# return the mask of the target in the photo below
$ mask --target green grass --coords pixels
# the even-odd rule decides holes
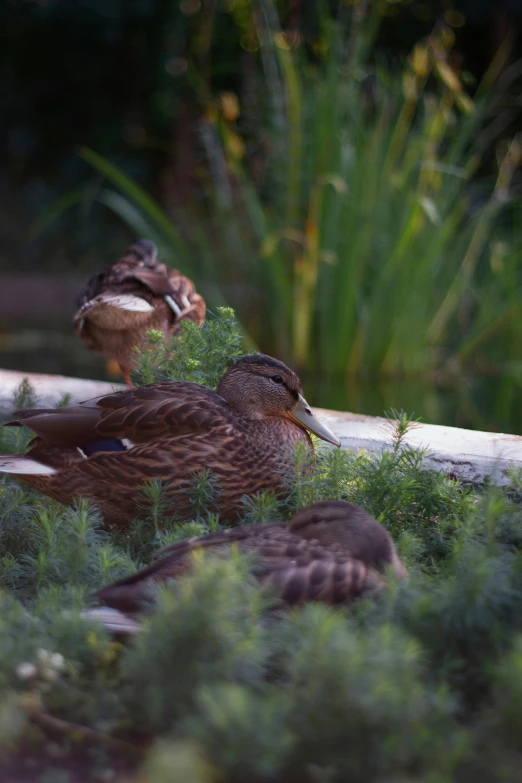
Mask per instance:
[[[150,560],[152,551],[168,541],[216,527],[209,476],[201,476],[192,489],[194,520],[181,526],[162,514],[161,488],[149,485],[143,495],[150,508],[150,519],[130,526],[128,535],[107,533],[95,509],[82,502],[69,510],[6,479],[0,485],[0,719],[3,754],[22,748],[29,754],[48,747],[51,736],[64,766],[86,747],[85,770],[113,766],[128,753],[154,783],[173,780],[288,783],[345,780],[376,783],[393,780],[502,783],[519,779],[520,670],[522,665],[522,477],[514,475],[509,488],[471,487],[422,468],[422,455],[404,444],[409,419],[396,413],[398,423],[387,450],[380,456],[319,447],[315,472],[310,474],[305,456],[298,455],[297,479],[281,502],[266,494],[245,503],[242,524],[289,517],[297,508],[320,499],[344,498],[365,507],[390,530],[411,573],[408,583],[392,583],[379,599],[362,602],[350,610],[334,610],[314,604],[281,616],[266,613],[267,596],[258,591],[247,560],[236,556],[202,559],[191,575],[158,592],[158,603],[139,636],[124,646],[78,615],[93,591]],[[180,339],[180,366],[171,354],[156,353],[155,339],[142,356],[140,372],[147,378],[184,377],[198,368],[200,381],[213,386],[219,363],[237,355],[238,333],[230,313],[224,310],[207,329],[208,343],[199,342],[189,324]],[[0,451],[17,451],[27,441],[23,431],[0,429]],[[26,384],[17,396],[16,405],[35,405],[34,396]],[[216,365],[196,364],[213,344]],[[39,761],[39,774],[55,774],[52,756],[47,769]]]
[[[73,737],[78,725],[99,731],[100,739],[153,738],[163,743],[146,754],[146,763],[159,783],[163,756],[168,757],[172,776],[187,763],[192,774],[210,767],[223,781],[315,780],[313,769],[330,769],[342,779],[374,781],[403,776],[416,780],[502,780],[516,771],[516,699],[508,684],[520,667],[521,565],[521,506],[502,490],[473,491],[421,467],[416,453],[400,447],[400,439],[380,458],[321,449],[316,476],[301,478],[300,491],[279,507],[272,502],[271,514],[282,519],[302,503],[324,497],[348,498],[375,513],[393,533],[411,573],[409,585],[393,585],[380,600],[361,604],[350,612],[311,606],[267,623],[264,601],[241,558],[206,560],[177,585],[160,591],[157,608],[137,639],[124,648],[77,615],[91,591],[135,568],[150,557],[150,551],[173,536],[194,534],[193,522],[175,530],[172,521],[159,519],[160,530],[131,527],[131,537],[112,538],[102,529],[97,513],[83,504],[71,511],[5,481],[0,489],[4,500],[0,606],[1,637],[0,688],[12,749],[31,735],[32,711],[64,721]],[[263,517],[265,498],[249,504],[245,524]],[[55,673],[43,664],[41,649],[63,656]]]

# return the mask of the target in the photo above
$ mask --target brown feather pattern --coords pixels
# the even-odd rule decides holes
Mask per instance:
[[[281,470],[293,466],[296,444],[301,443],[312,450],[310,437],[304,428],[287,417],[302,391],[299,379],[285,364],[262,355],[241,358],[223,377],[216,392],[197,384],[180,382],[162,383],[121,391],[64,408],[21,411],[8,425],[27,426],[36,434],[25,457],[56,470],[54,475],[22,475],[9,468],[21,480],[68,506],[78,497],[87,497],[97,504],[107,522],[122,527],[144,512],[139,505],[139,489],[148,480],[159,479],[166,485],[167,513],[190,518],[188,491],[197,473],[209,469],[219,484],[218,509],[222,520],[234,523],[243,497],[267,490],[281,492]],[[113,438],[122,450],[88,452],[90,447]],[[281,382],[272,381],[276,369]],[[17,455],[6,457],[10,465]]]
[[[204,299],[196,292],[194,284],[176,269],[170,268],[158,261],[156,245],[147,240],[141,240],[130,246],[123,257],[90,279],[79,295],[77,301],[78,309],[73,320],[74,329],[88,348],[118,362],[126,380],[130,385],[129,374],[134,365],[133,349],[142,342],[146,331],[153,329],[163,332],[167,337],[179,331],[181,319],[199,324],[204,323],[206,310]],[[152,307],[148,312],[128,311],[108,304],[106,297],[128,295],[139,297]],[[169,305],[168,296],[174,302],[177,312]]]
[[[129,614],[140,613],[153,585],[178,578],[192,569],[192,553],[199,549],[212,553],[225,552],[235,545],[241,552],[254,554],[253,572],[261,584],[271,586],[284,604],[293,606],[309,601],[318,601],[333,605],[346,605],[363,596],[378,593],[385,585],[385,570],[389,567],[402,579],[408,574],[397,554],[393,541],[388,532],[363,510],[348,503],[337,501],[323,501],[298,512],[298,525],[279,523],[244,526],[177,542],[159,551],[154,562],[146,568],[99,591],[95,596],[97,602]]]

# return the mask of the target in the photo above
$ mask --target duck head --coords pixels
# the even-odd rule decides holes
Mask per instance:
[[[258,419],[273,417],[287,418],[299,427],[336,446],[340,446],[340,440],[314,414],[303,396],[301,383],[297,375],[281,361],[262,354],[254,354],[241,357],[226,373],[217,386],[217,391],[235,412],[247,418]]]
[[[354,558],[363,562],[368,566],[382,573],[390,566],[398,578],[406,578],[409,573],[397,554],[393,539],[386,529],[361,508],[344,501],[322,501],[300,510],[291,520],[289,524],[290,529],[306,539],[315,539],[324,546],[339,544],[344,550],[349,551]]]

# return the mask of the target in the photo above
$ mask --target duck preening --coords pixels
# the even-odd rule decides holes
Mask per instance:
[[[115,263],[91,278],[80,294],[77,301],[78,309],[73,320],[74,329],[88,348],[118,363],[126,384],[132,386],[130,374],[135,364],[134,350],[144,339],[147,331],[153,329],[163,332],[165,336],[176,334],[182,321],[192,321],[199,325],[204,322],[206,311],[205,301],[196,291],[193,282],[176,269],[168,267],[157,259],[157,247],[150,240],[141,240],[129,246],[124,256]]]
[[[253,572],[261,585],[270,585],[279,601],[288,606],[297,606],[309,601],[317,601],[332,605],[348,605],[359,598],[377,594],[384,588],[388,568],[400,579],[407,577],[407,570],[397,554],[393,540],[385,528],[361,508],[342,501],[323,501],[302,509],[287,523],[246,525],[177,542],[159,551],[154,563],[134,574],[100,590],[92,597],[101,607],[88,610],[85,616],[100,620],[107,629],[122,633],[131,633],[139,630],[140,616],[147,611],[154,585],[176,579],[191,571],[194,551],[204,550],[210,553],[223,552],[235,546],[242,552],[253,555]]]
[[[189,497],[195,474],[207,469],[217,480],[217,509],[223,522],[234,523],[244,495],[251,495],[267,490],[279,493],[284,487],[282,472],[295,464],[295,454],[298,443],[314,450],[308,431],[337,446],[341,442],[312,412],[304,397],[299,377],[283,363],[271,357],[260,354],[243,356],[224,374],[215,391],[194,383],[178,382],[159,383],[122,391],[59,409],[37,409],[21,411],[4,426],[26,426],[35,433],[27,454],[0,456],[0,472],[11,473],[25,483],[66,505],[72,504],[75,498],[83,497],[95,501],[107,523],[126,528],[133,518],[144,515],[139,492],[145,482],[159,478],[165,485],[166,514],[190,519],[192,511]]]

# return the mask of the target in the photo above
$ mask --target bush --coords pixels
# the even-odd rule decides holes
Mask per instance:
[[[383,595],[343,611],[315,605],[280,614],[268,609],[270,598],[251,577],[249,560],[237,555],[199,557],[194,572],[156,590],[156,602],[140,633],[125,646],[81,615],[93,591],[148,561],[153,550],[165,542],[217,528],[212,509],[214,487],[210,474],[197,480],[192,489],[194,520],[184,524],[163,517],[162,488],[150,483],[142,495],[150,510],[149,518],[125,535],[106,532],[96,510],[82,500],[70,510],[6,480],[0,486],[3,501],[0,512],[0,726],[5,726],[4,747],[24,747],[36,722],[42,731],[64,733],[63,753],[75,738],[137,748],[157,742],[146,756],[144,774],[153,783],[179,778],[204,783],[218,779],[235,783],[342,781],[382,783],[395,779],[421,783],[518,780],[519,691],[522,627],[522,514],[519,476],[506,489],[470,487],[423,468],[421,455],[405,445],[408,418],[399,413],[388,451],[377,457],[320,447],[313,470],[304,452],[297,455],[297,479],[282,502],[267,493],[245,500],[242,524],[286,518],[299,507],[323,498],[351,500],[375,514],[395,537],[411,572],[408,584],[391,582]],[[215,349],[213,362],[206,365],[207,346],[191,328],[184,331],[175,356],[153,341],[140,360],[141,378],[192,377],[211,386],[240,348],[232,313],[221,311],[206,332]]]

